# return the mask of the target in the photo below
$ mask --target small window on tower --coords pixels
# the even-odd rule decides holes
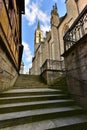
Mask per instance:
[[[39,33],[39,41],[41,41],[41,33]]]

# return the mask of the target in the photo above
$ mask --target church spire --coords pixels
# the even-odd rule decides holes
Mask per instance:
[[[38,21],[37,29],[40,30],[40,21]]]
[[[59,22],[59,17],[58,13],[57,4],[55,2],[55,6],[54,4],[51,12],[51,25],[53,25],[58,26]]]
[[[52,14],[58,15],[58,14],[57,10],[58,11],[56,2],[54,6],[53,4],[53,10],[52,8],[51,14],[54,13]]]

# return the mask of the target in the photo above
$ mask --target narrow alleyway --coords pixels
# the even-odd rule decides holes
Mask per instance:
[[[65,93],[61,90],[55,89],[50,89],[49,86],[46,85],[40,81],[40,77],[36,76],[33,76],[21,75],[18,79],[13,89],[0,94],[0,129],[3,130],[49,130],[55,130],[71,130],[69,129],[74,130],[72,129],[79,130],[86,130],[87,128],[87,117],[84,112],[84,111],[81,107],[77,106],[74,100],[72,99]]]

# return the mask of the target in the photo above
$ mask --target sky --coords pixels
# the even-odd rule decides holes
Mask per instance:
[[[42,32],[43,30],[43,32],[45,36],[45,32],[50,30],[50,19],[51,15],[50,14],[53,7],[53,5],[57,4],[58,9],[58,13],[60,17],[64,15],[66,12],[65,0],[25,0],[25,15],[22,16],[22,43],[24,47],[23,53],[22,60],[24,63],[24,73],[29,72],[29,68],[33,67],[32,66],[32,58],[34,55],[34,34],[35,30],[37,27],[38,20],[40,21],[40,25]]]

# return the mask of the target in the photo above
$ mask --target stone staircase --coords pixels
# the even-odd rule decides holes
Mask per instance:
[[[28,77],[30,76],[26,76],[20,75],[21,79],[19,78],[16,83],[14,89],[10,90],[7,91],[0,94],[0,129],[3,130],[71,130],[86,130],[87,128],[87,117],[84,110],[81,107],[77,106],[74,100],[69,97],[71,96],[69,96],[61,90],[57,89],[55,89],[45,88],[48,87],[44,85],[40,80],[40,83],[38,78],[38,85],[41,87],[36,88],[37,82],[35,86],[35,84],[36,80],[34,80],[35,77],[34,76]],[[30,82],[31,77],[33,77],[33,78],[34,81],[31,80],[32,83],[33,84],[28,86],[28,79]],[[23,78],[23,85],[21,83],[21,86],[19,81],[22,81]],[[43,84],[43,88],[42,89],[42,84]],[[37,80],[38,77],[36,77]],[[24,80],[25,77],[25,82]],[[33,85],[33,89],[32,87]]]
[[[14,86],[14,88],[48,88],[48,86],[42,82],[40,76],[33,75],[29,76],[31,75],[20,75],[17,80]]]

